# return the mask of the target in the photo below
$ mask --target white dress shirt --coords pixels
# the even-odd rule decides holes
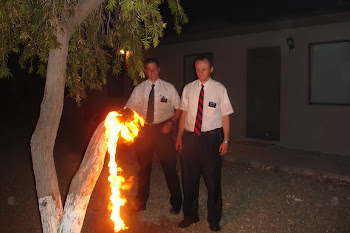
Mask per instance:
[[[226,88],[220,83],[210,78],[204,85],[203,115],[202,120],[202,124],[201,131],[204,132],[216,129],[222,127],[222,117],[233,113],[234,112],[228,96]],[[187,117],[185,121],[185,130],[188,131],[193,132],[194,130],[198,106],[198,101],[199,95],[201,88],[201,83],[198,79],[184,86],[182,97],[181,100],[180,109],[187,112]]]
[[[153,83],[148,80],[144,81],[136,86],[133,91],[125,106],[137,112],[145,121],[146,124],[146,118],[149,96],[152,86],[152,84],[155,84],[154,89],[155,102],[154,103],[154,119],[153,124],[157,124],[167,120],[173,117],[175,110],[179,108],[180,102],[180,98],[177,91],[174,86],[170,83],[165,81],[158,78],[156,82]]]

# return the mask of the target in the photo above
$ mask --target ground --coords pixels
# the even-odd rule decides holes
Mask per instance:
[[[221,232],[229,232],[250,233],[255,232],[282,233],[323,233],[327,232],[340,233],[350,233],[350,184],[321,180],[315,178],[299,176],[287,173],[258,170],[231,163],[224,160],[222,172],[223,212],[221,223],[222,228]],[[24,113],[1,117],[1,150],[2,160],[0,172],[0,201],[0,232],[9,233],[32,233],[41,232],[41,226],[30,154],[29,144],[30,138],[35,126],[36,118],[28,116]],[[183,230],[176,226],[182,218],[182,213],[176,216],[167,213],[170,208],[168,203],[169,195],[160,164],[156,158],[153,169],[150,198],[146,210],[137,214],[130,212],[129,204],[121,211],[129,228],[125,233],[140,232],[210,232],[206,219],[206,187],[201,182],[199,211],[200,221]],[[61,124],[58,134],[54,153],[61,194],[64,201],[71,180],[79,166],[90,136],[96,126],[96,122],[91,122],[88,118],[77,122],[64,115]],[[113,233],[113,225],[109,218],[108,202],[109,188],[107,179],[108,173],[106,163],[93,192],[82,229],[82,233]],[[133,155],[133,146],[124,144],[119,147],[118,156],[119,163],[124,170],[124,176],[129,177],[135,176],[138,167]],[[130,203],[136,192],[134,185],[125,195]]]

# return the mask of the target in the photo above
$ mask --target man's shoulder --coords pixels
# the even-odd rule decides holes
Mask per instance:
[[[175,87],[174,86],[174,85],[168,81],[162,80],[164,79],[159,79],[159,82],[164,85],[167,86]]]
[[[226,87],[221,83],[213,79],[211,79],[211,81],[210,85],[215,88],[222,88],[226,89]]]
[[[146,85],[148,81],[148,79],[145,80],[141,82],[136,86],[139,86]]]
[[[147,80],[145,80],[137,84],[134,88],[134,89],[138,89],[142,88],[147,84]]]
[[[157,80],[159,81],[161,87],[162,86],[166,91],[171,92],[177,92],[175,86],[171,83],[167,81],[161,79]]]
[[[199,81],[197,79],[193,81],[187,84],[186,84],[184,88],[189,88],[194,85]]]

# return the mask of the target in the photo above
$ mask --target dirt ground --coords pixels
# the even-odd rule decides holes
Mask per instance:
[[[222,172],[223,206],[223,216],[221,222],[222,232],[251,233],[255,232],[282,233],[323,233],[327,232],[340,233],[350,233],[350,184],[321,180],[278,172],[257,170],[224,161]],[[29,118],[25,115],[18,114],[10,117],[1,116],[1,153],[2,159],[0,173],[0,232],[7,233],[32,233],[41,232],[41,227],[30,155],[29,142],[36,121],[35,117]],[[177,216],[168,213],[170,206],[168,202],[169,196],[162,170],[159,162],[156,160],[153,168],[150,198],[146,210],[138,214],[131,213],[128,205],[121,210],[129,229],[124,233],[143,232],[210,232],[206,219],[206,189],[204,183],[201,183],[199,212],[200,221],[183,230],[176,226],[182,218],[182,213]],[[89,138],[95,126],[89,121],[74,122],[63,116],[57,139],[54,153],[62,199],[64,201],[71,180],[78,168]],[[108,203],[109,189],[107,178],[108,172],[105,165],[91,197],[82,231],[84,233],[113,233],[113,225],[109,217]],[[133,155],[133,147],[129,145],[124,145],[119,148],[118,154],[119,162],[124,171],[124,176],[130,177],[135,175],[138,168]],[[134,196],[136,191],[134,186],[125,195],[130,202]]]

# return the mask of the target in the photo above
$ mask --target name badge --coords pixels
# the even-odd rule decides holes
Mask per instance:
[[[166,103],[167,102],[167,98],[164,97],[166,96],[162,96],[161,101],[161,102]]]
[[[217,103],[213,102],[210,101],[208,105],[209,107],[216,108],[216,104]]]

